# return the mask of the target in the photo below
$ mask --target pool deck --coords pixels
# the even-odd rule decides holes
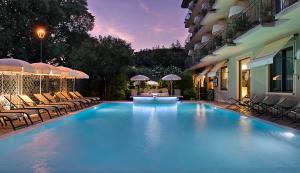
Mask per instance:
[[[249,110],[242,108],[238,108],[234,109],[230,109],[241,113],[242,114],[247,116],[251,116],[267,121],[272,122],[277,124],[295,129],[300,130],[300,121],[297,123],[292,123],[290,120],[286,119],[283,120],[279,119],[275,121],[273,120],[275,119],[271,119],[271,115],[266,114],[262,116],[257,116],[257,113],[249,111]],[[87,107],[89,108],[86,108],[76,112],[72,112],[68,114],[64,115],[60,117],[56,117],[52,119],[51,119],[47,116],[43,116],[44,122],[40,123],[36,123],[35,125],[31,125],[28,127],[22,128],[15,131],[12,129],[10,125],[5,126],[1,126],[0,124],[0,136],[3,137],[11,135],[19,132],[24,130],[31,129],[49,122],[54,121],[66,116],[70,116],[78,112],[91,108],[92,107]],[[226,106],[228,106],[228,104],[221,102],[214,102],[200,101],[200,103],[205,103],[214,105],[226,109]],[[19,125],[18,123],[15,124]],[[33,120],[35,120],[34,117]]]

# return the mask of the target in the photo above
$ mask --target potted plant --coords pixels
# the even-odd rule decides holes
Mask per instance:
[[[266,23],[270,23],[273,22],[272,9],[271,7],[264,7],[260,13],[259,22],[262,24]]]

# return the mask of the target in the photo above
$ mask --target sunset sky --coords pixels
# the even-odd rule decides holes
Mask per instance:
[[[187,35],[187,31],[184,27],[183,21],[186,14],[186,10],[180,8],[181,0],[88,0],[88,5],[90,12],[96,17],[94,30],[90,32],[93,36],[102,35],[112,35],[126,40],[127,41],[132,43],[133,48],[137,51],[140,49],[151,48],[157,45],[168,47],[178,39],[183,44],[184,41]]]

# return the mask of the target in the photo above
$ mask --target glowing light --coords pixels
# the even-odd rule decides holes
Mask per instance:
[[[284,136],[291,139],[292,138],[296,135],[295,134],[291,132],[287,132],[283,133]]]
[[[46,29],[43,27],[39,27],[38,29],[37,27],[36,33],[39,38],[42,39],[45,37],[46,33]]]

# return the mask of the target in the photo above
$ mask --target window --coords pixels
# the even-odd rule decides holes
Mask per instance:
[[[226,66],[224,67],[222,67],[220,71],[220,75],[221,79],[220,81],[221,85],[219,86],[221,86],[221,90],[227,90],[228,88],[228,67]]]
[[[293,59],[293,47],[288,47],[290,48],[283,49],[276,54],[273,61],[273,64],[270,65],[270,91],[273,92],[293,92],[293,74],[294,70]]]

